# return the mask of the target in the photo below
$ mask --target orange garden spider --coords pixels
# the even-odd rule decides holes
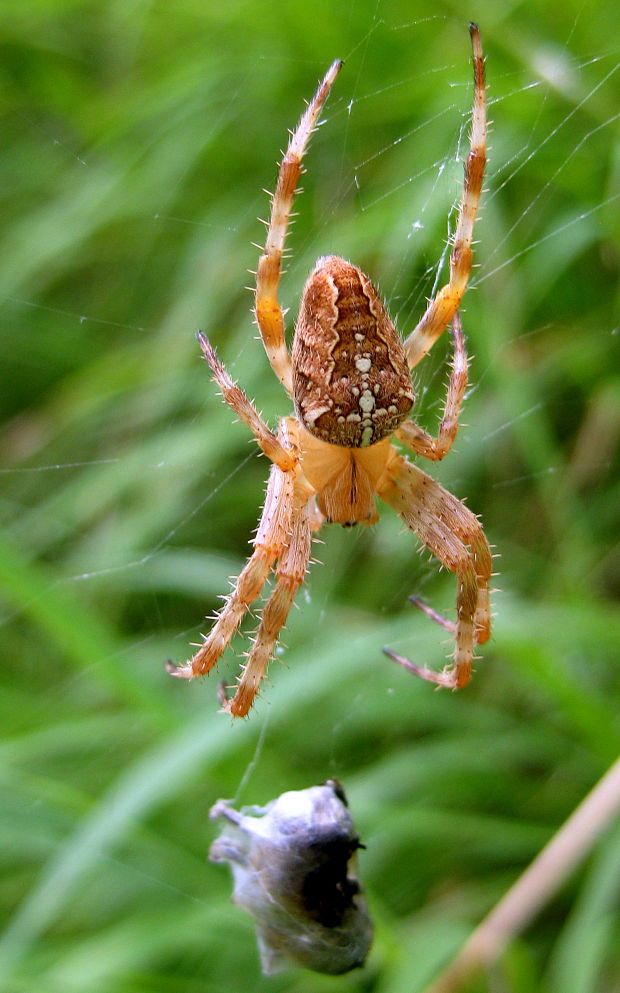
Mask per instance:
[[[167,667],[176,677],[191,678],[207,673],[217,662],[273,569],[276,579],[232,699],[224,706],[234,717],[248,714],[295,596],[310,562],[311,537],[327,522],[370,525],[377,521],[376,496],[395,509],[407,526],[457,578],[457,619],[451,623],[423,606],[424,611],[455,635],[454,659],[439,673],[416,665],[388,651],[388,655],[428,681],[457,690],[470,680],[475,645],[486,642],[490,634],[489,589],[493,558],[478,519],[467,507],[401,454],[391,441],[392,436],[415,454],[438,461],[448,453],[456,437],[460,408],[467,384],[467,356],[458,310],[472,268],[472,238],[486,160],[486,110],[483,54],[477,25],[471,25],[474,77],[473,120],[461,202],[450,261],[450,275],[406,341],[401,340],[369,278],[356,266],[336,255],[319,258],[303,289],[291,356],[286,347],[283,314],[277,296],[286,233],[305,149],[342,62],[334,61],[302,117],[281,163],[264,250],[257,268],[255,318],[272,368],[294,403],[295,415],[282,418],[274,435],[240,387],[233,382],[204,334],[198,333],[199,344],[226,401],[250,429],[272,465],[264,507],[250,557],[207,637],[187,665]],[[436,439],[408,418],[414,400],[410,373],[449,324],[453,340],[453,356],[442,421]]]

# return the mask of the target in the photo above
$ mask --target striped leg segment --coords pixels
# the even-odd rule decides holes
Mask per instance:
[[[287,151],[281,162],[275,193],[271,202],[271,213],[265,247],[258,264],[255,303],[256,319],[271,366],[288,393],[292,396],[292,367],[285,340],[284,316],[277,297],[286,235],[297,185],[301,172],[303,156],[323,106],[342,64],[338,59],[331,66],[302,117],[297,128],[291,137]]]
[[[473,51],[474,75],[474,97],[470,149],[465,165],[464,187],[450,262],[450,280],[430,302],[421,320],[404,343],[410,368],[414,367],[428,352],[455,315],[467,286],[472,266],[472,250],[473,230],[481,193],[486,162],[486,108],[484,58],[477,25],[471,24],[470,29]]]
[[[490,634],[489,583],[492,571],[492,556],[480,524],[476,516],[437,482],[400,456],[391,463],[388,481],[380,488],[380,496],[397,511],[406,524],[444,565],[457,575],[457,617],[455,625],[436,616],[441,625],[455,632],[455,648],[453,661],[440,672],[416,665],[389,651],[388,655],[425,679],[445,687],[457,689],[467,684],[471,677],[474,646],[487,640]]]

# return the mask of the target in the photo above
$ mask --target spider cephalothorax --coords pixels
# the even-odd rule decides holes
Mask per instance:
[[[485,168],[486,126],[484,63],[478,28],[470,25],[474,57],[474,101],[470,150],[465,166],[465,181],[451,256],[449,281],[430,302],[418,326],[402,341],[369,278],[359,268],[337,256],[320,257],[304,288],[290,356],[286,347],[283,314],[277,298],[286,231],[305,149],[341,63],[332,64],[294,133],[280,167],[264,253],[259,260],[255,304],[256,319],[271,366],[294,403],[295,416],[283,417],[275,435],[225,369],[205,335],[199,334],[200,346],[226,401],[251,429],[260,447],[273,463],[262,516],[253,542],[254,549],[208,636],[188,664],[168,667],[174,676],[190,678],[207,673],[216,663],[273,569],[277,577],[234,695],[224,706],[235,717],[248,713],[310,558],[311,537],[325,522],[373,524],[378,518],[376,497],[390,505],[439,560],[457,576],[457,621],[447,621],[428,608],[421,608],[455,635],[454,659],[439,673],[389,652],[390,656],[430,682],[455,689],[469,682],[475,645],[485,642],[490,635],[489,586],[493,560],[478,518],[450,493],[402,455],[391,439],[425,458],[438,461],[448,453],[457,434],[460,408],[467,384],[467,356],[458,310],[471,270],[473,229]],[[443,416],[436,439],[408,418],[414,399],[410,373],[447,326],[451,326],[454,350]]]

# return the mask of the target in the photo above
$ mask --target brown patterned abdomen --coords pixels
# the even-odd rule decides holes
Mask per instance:
[[[319,258],[304,288],[292,349],[294,396],[297,416],[311,434],[329,443],[350,448],[366,447],[393,433],[410,411],[414,400],[409,370],[402,342],[369,278],[357,267],[337,256]]]

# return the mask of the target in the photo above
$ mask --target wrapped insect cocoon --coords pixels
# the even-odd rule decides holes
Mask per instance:
[[[344,791],[336,780],[303,790],[286,792],[264,807],[245,808],[239,812],[221,800],[212,808],[211,817],[225,819],[227,823],[222,833],[210,847],[210,861],[230,863],[234,880],[233,901],[254,917],[263,973],[269,975],[291,966],[301,966],[321,973],[340,974],[363,965],[372,940],[372,924],[354,868],[355,854],[361,845],[346,803]]]

